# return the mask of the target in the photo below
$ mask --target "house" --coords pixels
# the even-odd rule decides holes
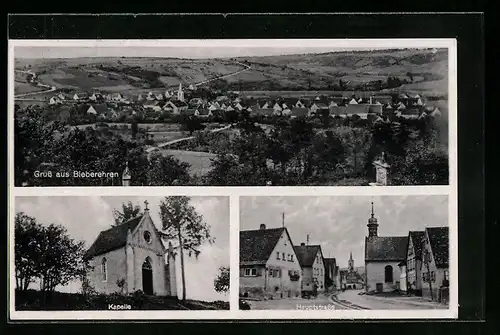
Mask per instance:
[[[212,110],[211,112],[210,110],[203,108],[198,108],[194,114],[201,118],[207,118],[213,116]]]
[[[290,116],[292,118],[301,117],[305,117],[309,116],[309,109],[307,108],[302,108],[294,107],[296,108],[292,108]]]
[[[301,287],[302,291],[308,291],[313,290],[314,285],[316,285],[318,291],[326,291],[325,282],[325,277],[326,273],[325,270],[324,259],[320,245],[307,245],[302,243],[298,246],[294,246],[295,253],[297,254],[302,271],[302,283]]]
[[[365,288],[367,292],[373,291],[380,292],[390,292],[399,288],[399,281],[401,276],[399,263],[405,260],[408,240],[408,236],[378,236],[378,221],[374,215],[372,202],[372,211],[371,216],[368,221],[368,235],[365,239]]]
[[[73,96],[73,100],[87,100],[88,98],[88,94],[84,92],[82,93],[75,93]]]
[[[54,96],[52,97],[51,97],[49,101],[49,105],[52,105],[61,104],[62,102],[59,98],[58,96]]]
[[[105,104],[93,104],[95,105],[90,105],[88,109],[87,110],[87,114],[91,114],[96,115],[106,114],[109,110],[108,106]]]
[[[164,96],[160,93],[159,93],[155,95],[155,99],[159,101],[160,101],[164,100]]]
[[[311,114],[318,113],[322,113],[320,112],[324,111],[328,113],[330,112],[328,105],[324,104],[326,103],[319,102],[315,102],[311,105],[310,110]]]
[[[261,224],[259,230],[252,230],[240,231],[240,282],[239,286],[240,296],[259,298],[270,298],[299,297],[301,293],[301,267],[297,256],[295,252],[291,238],[286,227],[267,229],[265,224]]]
[[[124,99],[123,96],[119,93],[114,93],[111,95],[111,99],[114,101],[122,101]]]
[[[449,231],[448,227],[429,227],[425,229],[425,234],[423,239],[422,252],[423,261],[422,268],[422,296],[438,301],[444,300],[448,299],[441,294],[443,288],[449,288]]]
[[[158,112],[162,110],[162,108],[159,101],[148,101],[143,104],[143,106],[145,109],[149,109]]]
[[[406,273],[407,291],[416,295],[421,296],[422,292],[422,278],[421,274],[422,268],[422,248],[424,240],[425,235],[425,231],[410,231],[408,237],[408,245],[406,255]]]
[[[92,94],[89,98],[89,100],[91,100],[95,102],[99,100],[103,99],[103,97],[100,93],[96,92]]]
[[[326,258],[324,259],[325,265],[325,285],[328,290],[329,291],[333,292],[340,289],[340,285],[338,285],[338,278],[339,276],[337,263],[335,258]]]
[[[66,95],[64,93],[60,93],[56,96],[61,100],[66,100]]]
[[[107,230],[100,232],[94,242],[85,254],[85,258],[89,260],[92,269],[87,275],[91,285],[97,292],[109,294],[117,292],[130,293],[140,290],[149,295],[169,296],[168,295],[176,296],[177,290],[173,249],[170,244],[168,251],[164,245],[159,233],[150,216],[146,205],[144,214]],[[120,281],[124,285],[119,285]]]

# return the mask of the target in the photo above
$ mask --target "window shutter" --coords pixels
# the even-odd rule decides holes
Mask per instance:
[[[263,268],[259,267],[258,266],[256,273],[257,276],[262,276],[262,274]]]

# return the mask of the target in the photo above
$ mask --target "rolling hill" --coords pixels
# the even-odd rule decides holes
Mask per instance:
[[[119,91],[123,93],[136,94],[152,90],[162,91],[167,87],[174,88],[181,82],[185,85],[190,85],[233,73],[237,74],[205,84],[215,88],[244,91],[315,90],[337,90],[340,83],[347,86],[347,90],[364,90],[366,85],[371,85],[386,81],[389,76],[400,78],[404,85],[392,89],[421,92],[433,95],[447,95],[447,79],[448,57],[446,49],[404,49],[398,50],[352,51],[333,52],[329,53],[219,59],[197,59],[116,57],[52,59],[15,59],[15,67],[19,69],[30,69],[38,74],[41,82],[69,90],[92,90],[97,89],[107,92]],[[244,64],[251,67],[245,71],[237,73],[245,68]]]

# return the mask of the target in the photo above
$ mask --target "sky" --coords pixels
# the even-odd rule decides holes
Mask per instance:
[[[16,213],[21,211],[28,215],[36,218],[38,222],[47,225],[51,223],[60,224],[67,228],[69,234],[74,240],[83,241],[88,249],[102,230],[109,229],[114,222],[112,213],[114,209],[121,209],[121,204],[130,201],[144,209],[144,201],[147,199],[151,217],[156,226],[160,229],[159,203],[164,197],[123,197],[119,196],[107,197],[96,197],[90,196],[76,197],[72,196],[60,197],[40,196],[42,197],[16,197]],[[213,282],[220,266],[229,266],[229,197],[191,197],[191,203],[211,228],[211,233],[215,240],[213,245],[205,244],[201,246],[201,253],[198,259],[185,257],[186,271],[186,284],[187,298],[206,301],[221,300],[228,300],[230,296],[218,294],[213,288]],[[80,291],[80,283],[72,283],[68,286],[57,288],[61,291],[76,293]],[[180,262],[176,262],[177,268],[178,295],[181,296],[182,288],[180,276]]]
[[[19,59],[24,58],[64,58],[87,57],[160,57],[201,59],[214,58],[265,56],[316,53],[334,52],[354,50],[354,48],[346,48],[326,46],[316,47],[270,47],[240,46],[236,47],[218,46],[200,47],[196,46],[186,47],[81,47],[73,47],[59,46],[55,47],[39,46],[15,46],[15,57]],[[377,48],[358,48],[355,50],[368,50]],[[387,49],[387,47],[377,49]]]
[[[365,196],[343,196],[329,197],[325,196],[311,197],[263,197],[240,197],[240,230],[250,230],[259,229],[260,224],[266,224],[266,228],[277,228],[282,226],[282,212],[285,213],[285,223],[294,245],[306,242],[307,234],[310,234],[309,244],[321,244],[323,256],[335,258],[340,268],[347,268],[349,256],[352,251],[355,267],[364,266],[364,240],[368,233],[367,223],[371,213],[371,202],[374,202],[374,212],[379,224],[378,231],[378,236],[407,236],[410,230],[422,230],[426,227],[441,227],[448,226],[448,205],[447,196],[383,196],[379,197]]]

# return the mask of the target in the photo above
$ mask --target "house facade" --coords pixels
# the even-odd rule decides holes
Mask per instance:
[[[406,257],[406,273],[407,291],[416,295],[420,296],[422,293],[422,248],[424,240],[425,235],[425,231],[410,231],[408,237],[408,247]]]
[[[424,241],[422,247],[422,256],[423,260],[422,269],[422,296],[438,301],[444,301],[448,299],[447,294],[443,294],[449,286],[449,252],[448,227],[433,227],[431,228],[426,228],[425,231]]]
[[[399,264],[405,260],[408,240],[407,236],[396,236],[382,237],[378,236],[378,220],[374,217],[373,206],[372,202],[372,212],[371,217],[368,221],[368,235],[365,239],[365,290],[368,292],[372,291],[381,292],[390,292],[399,289],[400,285],[401,270]]]
[[[263,223],[258,230],[254,230],[240,231],[240,282],[239,286],[240,296],[264,299],[269,298],[275,299],[300,296],[300,288],[302,279],[299,261],[293,247],[293,244],[287,229],[281,228],[267,229]]]
[[[175,279],[175,256],[171,247],[167,250],[164,245],[147,209],[143,215],[132,219],[124,223],[101,232],[86,253],[86,258],[90,261],[91,269],[87,275],[90,284],[97,292],[108,294],[118,292],[127,294],[140,290],[149,295],[170,296],[177,296],[177,289]]]
[[[295,252],[299,260],[299,263],[302,269],[302,276],[301,291],[313,291],[315,284],[318,292],[326,290],[325,283],[325,274],[326,276],[324,259],[320,245],[307,245],[303,242],[298,246],[294,246]]]

